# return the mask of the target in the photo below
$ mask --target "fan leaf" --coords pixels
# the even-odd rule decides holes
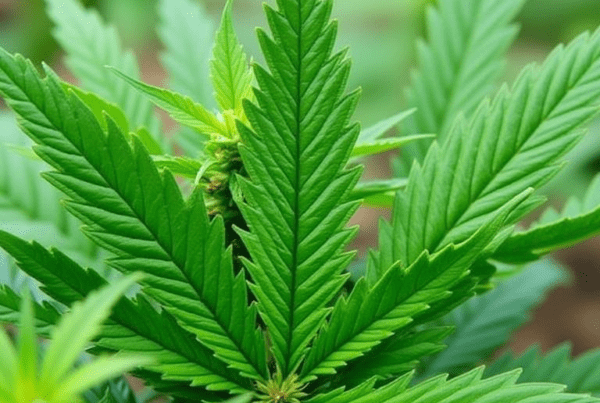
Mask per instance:
[[[107,119],[108,132],[103,130],[93,114],[74,94],[65,92],[57,77],[47,68],[47,77],[42,80],[32,65],[19,56],[14,57],[2,51],[0,55],[0,91],[17,114],[22,128],[38,145],[35,152],[58,170],[44,175],[51,183],[67,194],[66,207],[84,222],[86,234],[100,245],[116,255],[109,264],[124,272],[144,271],[147,275],[144,282],[150,295],[165,304],[167,310],[229,364],[251,377],[262,378],[266,373],[265,345],[261,334],[255,327],[256,309],[248,306],[244,275],[234,276],[230,250],[225,250],[225,238],[222,218],[209,221],[201,194],[197,191],[188,201],[184,200],[172,175],[167,171],[160,173],[144,147],[134,137],[132,146],[111,119]]]
[[[356,230],[343,228],[358,206],[356,202],[348,202],[348,197],[360,174],[359,168],[346,171],[345,167],[359,132],[358,125],[348,125],[358,97],[357,91],[344,96],[350,65],[343,52],[332,55],[337,29],[335,21],[329,22],[333,2],[327,0],[279,0],[277,10],[264,6],[273,37],[260,30],[257,34],[270,71],[255,65],[254,72],[260,88],[255,91],[257,104],[246,101],[243,106],[252,128],[237,122],[242,139],[240,153],[251,180],[241,178],[239,182],[247,202],[239,205],[251,232],[239,231],[253,259],[244,261],[254,283],[251,287],[258,301],[261,315],[269,329],[274,357],[284,377],[293,372],[300,363],[309,343],[327,314],[326,306],[347,279],[341,274],[354,255],[343,251]]]

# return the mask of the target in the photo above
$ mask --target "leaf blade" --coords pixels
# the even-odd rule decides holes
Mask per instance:
[[[293,372],[300,362],[311,339],[324,319],[327,312],[325,305],[345,281],[342,271],[352,257],[343,251],[355,231],[342,228],[357,207],[356,203],[347,203],[347,195],[358,179],[359,171],[344,169],[359,131],[358,127],[348,122],[357,101],[357,92],[343,96],[350,68],[343,52],[331,55],[336,33],[336,23],[329,21],[332,1],[293,0],[278,3],[278,10],[265,6],[272,37],[259,29],[258,38],[270,71],[255,65],[254,72],[260,89],[255,90],[256,104],[245,101],[244,110],[252,128],[237,122],[242,141],[240,154],[251,179],[239,181],[247,203],[238,203],[251,232],[239,231],[252,259],[244,262],[254,281],[252,289],[258,301],[259,310],[271,334],[274,356],[284,378]]]
[[[0,90],[14,110],[21,115],[21,126],[38,145],[35,150],[43,158],[60,171],[44,175],[53,184],[68,195],[67,209],[85,222],[87,235],[104,248],[117,255],[109,263],[117,269],[127,273],[142,269],[148,274],[144,282],[152,296],[162,302],[177,319],[218,353],[223,360],[254,377],[261,378],[267,372],[263,336],[255,327],[256,309],[248,305],[243,275],[234,276],[230,250],[225,249],[223,222],[219,218],[210,222],[200,192],[186,202],[173,177],[167,172],[159,173],[143,145],[134,138],[131,146],[112,120],[107,121],[108,132],[104,132],[90,110],[73,93],[65,93],[57,77],[48,69],[46,78],[41,79],[31,64],[20,57],[13,57],[2,50],[0,54]],[[216,289],[230,298],[217,298]],[[235,329],[231,320],[232,312],[237,321]],[[209,280],[219,283],[216,288]],[[215,273],[222,274],[215,280]],[[203,245],[198,253],[198,245]]]
[[[234,30],[232,12],[233,0],[228,0],[226,4],[222,15],[221,24],[217,32],[215,43],[213,50],[213,57],[210,64],[211,78],[215,91],[216,99],[222,111],[230,110],[234,110],[237,114],[242,111],[242,100],[251,94],[252,71],[249,69],[246,56]]]

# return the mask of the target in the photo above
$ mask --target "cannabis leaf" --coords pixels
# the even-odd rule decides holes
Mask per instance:
[[[295,0],[278,2],[279,10],[264,6],[273,37],[259,29],[258,35],[270,72],[256,65],[254,71],[260,89],[254,91],[258,104],[244,102],[244,108],[251,127],[237,123],[243,141],[239,151],[251,179],[238,178],[247,202],[239,205],[251,231],[239,231],[253,259],[244,262],[253,279],[252,291],[256,295],[261,316],[269,328],[273,354],[284,379],[298,367],[310,341],[327,315],[326,306],[346,280],[342,272],[353,256],[343,251],[356,230],[343,228],[358,206],[346,200],[360,174],[360,169],[345,170],[345,166],[360,130],[357,126],[348,123],[357,101],[358,91],[344,96],[350,65],[345,58],[345,51],[331,55],[337,28],[335,21],[329,22],[332,1]]]
[[[75,369],[72,368],[85,347],[98,332],[102,323],[108,316],[111,308],[127,289],[131,287],[140,277],[134,275],[122,279],[111,285],[89,295],[85,302],[75,304],[69,313],[64,314],[51,335],[51,340],[40,363],[38,360],[38,350],[35,331],[33,307],[28,292],[22,302],[18,351],[14,348],[5,332],[0,328],[0,349],[3,359],[3,367],[0,373],[0,396],[3,402],[12,403],[22,403],[42,400],[52,403],[80,402],[79,395],[84,391],[95,385],[113,378],[117,375],[141,365],[149,364],[150,360],[141,356],[133,356],[103,357]]]
[[[440,143],[444,142],[458,113],[470,116],[484,97],[490,93],[504,66],[504,54],[518,32],[517,26],[511,23],[525,2],[524,0],[482,0],[471,4],[460,0],[447,0],[438,2],[437,8],[431,7],[427,10],[427,22],[428,42],[418,41],[417,54],[419,69],[413,73],[411,83],[407,91],[408,106],[417,108],[414,115],[407,120],[408,133],[437,133]],[[431,142],[420,142],[409,148],[402,158],[408,169],[411,165],[414,158],[421,163]]]
[[[500,230],[512,209],[523,201],[530,193],[526,193],[521,197],[506,205],[493,220],[481,228],[472,238],[457,246],[452,245],[431,257],[425,252],[407,269],[398,264],[389,269],[381,279],[370,288],[366,279],[359,280],[348,298],[341,298],[336,305],[328,322],[314,343],[302,369],[302,375],[311,379],[318,375],[335,374],[335,369],[360,356],[411,323],[415,317],[449,296],[448,290],[469,274],[469,269],[479,259],[486,248]],[[366,375],[366,371],[362,368],[362,373]]]
[[[114,66],[134,77],[139,77],[139,70],[136,59],[132,53],[123,51],[120,40],[115,29],[104,24],[97,12],[85,9],[77,0],[47,0],[47,14],[56,25],[52,33],[61,46],[67,53],[66,64],[81,82],[84,88],[92,91],[123,108],[134,129],[140,126],[146,127],[154,136],[158,136],[161,126],[160,122],[154,114],[150,103],[126,85],[113,77],[105,66]]]
[[[122,72],[114,68],[110,68],[111,71],[134,88],[147,95],[152,102],[169,113],[170,117],[180,124],[191,128],[200,133],[210,134],[215,133],[223,136],[227,136],[227,129],[224,123],[220,121],[217,117],[200,104],[193,101],[191,98],[169,90],[149,85],[126,75]]]
[[[595,395],[600,394],[600,350],[594,349],[572,359],[571,354],[572,346],[568,343],[564,343],[543,355],[539,346],[533,346],[519,356],[507,352],[497,359],[486,369],[485,374],[489,376],[516,368],[522,368],[523,373],[519,380],[521,382],[554,382],[565,384],[569,392],[576,393],[591,393]]]
[[[209,74],[209,60],[214,32],[214,23],[204,10],[201,2],[190,0],[159,0],[158,5],[159,23],[158,34],[165,48],[161,55],[161,61],[169,76],[169,86],[172,90],[190,97],[197,102],[211,107],[212,91],[208,78]],[[115,64],[110,64],[127,74],[132,75]]]
[[[223,219],[209,220],[199,191],[188,202],[184,201],[176,182],[167,170],[160,174],[144,147],[134,137],[132,146],[109,117],[106,133],[92,113],[73,93],[66,92],[55,75],[46,67],[47,78],[41,79],[31,64],[20,57],[13,57],[2,51],[0,55],[0,90],[20,118],[22,128],[37,144],[36,153],[59,170],[45,175],[49,181],[68,195],[67,208],[86,223],[85,231],[94,241],[117,256],[108,263],[124,272],[143,270],[149,275],[144,280],[149,294],[166,305],[168,310],[186,327],[217,352],[222,359],[250,377],[261,378],[266,374],[265,348],[261,333],[255,331],[255,309],[248,306],[243,272],[234,278],[230,251],[225,251]]]
[[[196,337],[181,327],[170,314],[164,311],[159,313],[144,296],[138,295],[136,302],[124,299],[117,303],[110,318],[101,331],[96,344],[113,351],[122,351],[132,353],[143,353],[156,358],[156,363],[143,368],[161,374],[157,384],[160,389],[172,387],[169,381],[179,382],[178,389],[183,389],[180,382],[185,382],[194,386],[210,386],[214,389],[244,390],[249,387],[246,381],[214,357],[213,352],[197,341]],[[0,246],[13,256],[22,270],[43,284],[42,291],[59,303],[69,306],[83,299],[91,292],[105,285],[106,281],[92,270],[85,270],[72,260],[57,250],[48,251],[37,243],[28,243],[8,233],[0,232]],[[47,305],[42,306],[36,305],[36,319],[47,327],[56,324],[58,315],[54,309]],[[9,289],[5,288],[4,293],[0,293],[0,305],[10,311],[15,312],[18,308],[20,298]],[[17,323],[18,319],[13,315],[1,317],[11,323]]]
[[[551,207],[543,213],[540,219],[533,223],[527,230],[515,233],[499,248],[495,255],[495,259],[506,262],[516,263],[535,260],[542,255],[571,245],[600,233],[600,202],[597,198],[600,194],[600,176],[597,176],[592,182],[587,191],[585,197],[581,201],[576,198],[569,199],[560,214]]]
[[[545,402],[568,403],[584,403],[597,401],[596,399],[581,395],[574,395],[562,393],[564,386],[550,383],[528,384],[515,384],[521,372],[516,370],[485,379],[481,379],[485,368],[481,367],[449,380],[445,374],[427,380],[409,388],[412,374],[405,375],[386,385],[374,390],[375,379],[354,389],[345,392],[341,389],[308,400],[307,403],[386,403],[401,402],[424,403],[455,403],[471,401],[494,402]]]
[[[399,194],[394,214],[393,232],[394,244],[394,259],[407,264],[413,261],[425,250],[434,251],[465,239],[475,232],[484,221],[502,205],[528,187],[538,187],[550,179],[560,168],[560,158],[581,139],[581,126],[595,116],[600,95],[600,30],[592,35],[584,34],[565,47],[560,46],[551,54],[542,66],[529,66],[509,91],[505,86],[491,102],[485,101],[478,109],[470,123],[459,120],[447,141],[441,147],[434,143],[422,166],[413,166],[406,190]]]
[[[504,87],[491,103],[486,101],[482,104],[469,125],[460,119],[450,136],[441,147],[435,142],[430,149],[422,167],[417,164],[413,166],[406,189],[397,195],[392,224],[382,224],[380,232],[380,250],[371,261],[380,265],[368,274],[371,282],[377,281],[390,267],[398,262],[407,266],[415,262],[424,251],[440,251],[450,244],[456,244],[471,236],[502,206],[529,186],[536,187],[550,179],[560,167],[559,158],[581,138],[581,131],[576,130],[598,112],[595,106],[600,95],[600,54],[597,50],[600,43],[600,31],[592,36],[584,35],[565,48],[560,47],[552,53],[543,65],[526,69],[510,91]],[[433,313],[448,312],[473,294],[478,276],[484,278],[496,269],[480,262],[478,267],[471,268],[472,276],[448,289],[452,294],[452,299],[429,309]],[[402,334],[396,334],[364,359],[368,361],[391,353]],[[540,202],[535,198],[528,201],[512,214],[513,222]],[[508,233],[504,232],[494,243],[495,249],[506,239]],[[414,322],[413,327],[431,318],[426,316]],[[355,365],[365,365],[360,360]]]
[[[228,110],[238,111],[239,116],[242,106],[242,100],[251,95],[251,83],[253,78],[252,71],[248,68],[247,61],[247,57],[239,43],[233,27],[232,6],[232,0],[228,0],[223,13],[221,25],[217,33],[213,54],[213,59],[210,66],[211,78],[215,91],[216,99],[221,109],[225,111]]]

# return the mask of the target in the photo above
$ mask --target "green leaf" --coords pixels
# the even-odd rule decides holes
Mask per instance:
[[[146,84],[122,73],[121,71],[110,68],[114,73],[142,93],[147,95],[151,101],[164,110],[176,121],[181,124],[189,127],[203,134],[210,134],[215,133],[223,136],[228,137],[228,133],[225,124],[219,120],[216,116],[199,104],[194,102],[191,98],[168,90]]]
[[[402,189],[406,186],[407,180],[403,178],[398,179],[380,180],[374,181],[360,182],[356,185],[350,196],[351,200],[367,199],[380,194],[388,193],[395,194],[398,190]]]
[[[435,255],[429,255],[426,251],[408,268],[397,264],[387,270],[384,275],[374,286],[370,287],[366,279],[359,280],[348,298],[341,298],[335,306],[330,319],[314,342],[301,371],[301,376],[311,380],[317,376],[334,374],[337,368],[363,355],[384,340],[411,324],[415,318],[438,302],[450,296],[449,290],[468,274],[473,263],[485,255],[487,247],[501,229],[510,212],[531,193],[527,192],[500,210],[495,217],[468,240],[459,245],[451,245]],[[364,373],[363,367],[357,367],[357,371]]]
[[[120,39],[115,29],[106,25],[101,19],[97,12],[90,9],[86,9],[76,0],[47,0],[47,14],[56,26],[52,34],[67,54],[66,63],[69,68],[81,82],[83,87],[120,106],[124,111],[133,128],[144,126],[155,135],[159,135],[161,128],[160,120],[155,116],[151,105],[143,96],[115,78],[105,66],[112,66],[135,78],[139,78],[139,69],[134,56],[131,52],[122,50]]]
[[[159,21],[158,34],[165,47],[164,51],[160,55],[161,62],[167,71],[169,78],[169,89],[184,94],[204,105],[211,106],[212,98],[212,90],[209,80],[209,61],[214,33],[214,25],[212,20],[205,11],[201,2],[190,0],[160,0],[158,3]]]
[[[34,309],[31,300],[31,296],[28,290],[26,290],[21,305],[19,327],[18,350],[18,367],[13,367],[15,370],[18,368],[17,377],[18,383],[24,382],[32,385],[36,384],[38,372],[38,351],[37,336],[35,330],[35,326]],[[67,369],[72,365],[69,362]]]
[[[0,323],[10,323],[18,326],[20,319],[20,308],[22,303],[22,299],[21,295],[16,294],[14,290],[4,284],[0,288]],[[50,329],[58,322],[60,315],[56,308],[46,301],[39,303],[33,301],[36,321],[36,333],[43,336],[48,337],[50,333]]]
[[[255,327],[256,308],[248,306],[244,274],[233,275],[231,250],[225,250],[224,224],[221,218],[209,221],[200,192],[185,202],[172,175],[167,171],[159,172],[143,145],[134,139],[131,146],[112,120],[108,120],[108,133],[104,132],[92,113],[73,93],[66,93],[55,75],[47,68],[47,78],[41,79],[31,64],[19,57],[0,52],[0,91],[20,117],[21,126],[37,144],[36,153],[59,170],[44,175],[51,183],[67,194],[66,207],[84,222],[87,235],[100,245],[117,256],[108,262],[123,273],[144,270],[147,275],[144,282],[150,295],[164,304],[166,309],[229,364],[251,377],[262,378],[266,372],[265,345],[262,335]]]
[[[59,323],[53,330],[51,334],[51,341],[44,355],[39,374],[39,384],[42,390],[50,391],[59,384],[64,397],[76,395],[97,384],[113,378],[119,374],[149,362],[147,358],[125,359],[111,358],[119,371],[112,370],[104,364],[105,360],[96,360],[92,365],[94,371],[86,370],[86,365],[73,373],[68,374],[85,348],[100,331],[103,323],[110,315],[111,309],[127,290],[140,280],[142,276],[134,274],[123,278],[87,296],[84,302],[75,303],[69,312],[63,315]],[[70,385],[71,375],[80,381],[80,385]],[[23,316],[33,318],[33,313],[25,313],[24,311]],[[83,378],[79,374],[85,374]],[[89,378],[84,382],[85,377]]]
[[[573,245],[600,233],[600,176],[597,176],[590,185],[585,196],[581,201],[575,198],[570,198],[560,214],[551,208],[545,211],[541,218],[532,224],[527,230],[514,233],[497,251],[494,258],[500,261],[514,263],[532,261],[537,259],[542,255]]]
[[[414,142],[425,139],[434,138],[434,135],[412,135],[414,136],[393,137],[361,143],[357,143],[352,152],[352,157],[360,157],[378,154],[397,149]]]
[[[399,378],[395,381],[379,389],[375,390],[375,380],[374,378],[346,392],[341,388],[328,393],[318,395],[308,400],[307,403],[342,403],[359,402],[363,403],[368,402],[379,403],[393,398],[397,395],[405,390],[412,377],[408,375]]]
[[[106,286],[90,295],[86,301],[74,305],[71,311],[63,315],[58,324],[52,331],[52,337],[42,359],[41,366],[38,366],[38,345],[34,322],[34,311],[29,292],[25,293],[22,304],[17,357],[4,331],[0,328],[0,350],[3,354],[3,374],[0,374],[0,396],[3,402],[28,402],[45,401],[57,403],[68,402],[80,402],[81,393],[94,386],[151,361],[149,358],[139,355],[126,358],[118,357],[104,358],[87,365],[83,365],[73,370],[75,363],[84,352],[84,348],[99,332],[103,322],[108,316],[112,307],[133,284],[140,279],[140,275],[131,275]]]
[[[108,130],[105,122],[104,115],[106,112],[113,119],[121,131],[125,133],[129,133],[129,123],[122,109],[117,105],[107,101],[95,94],[91,92],[84,91],[73,85],[69,84],[64,84],[66,90],[72,90],[90,109],[95,115],[97,120],[102,124],[104,129]]]
[[[111,393],[110,389],[108,387],[103,397],[99,400],[98,399],[97,403],[118,403]]]
[[[139,295],[136,303],[124,298],[116,304],[109,321],[105,324],[96,344],[109,350],[148,354],[157,358],[158,363],[144,368],[161,374],[158,380],[160,385],[166,381],[177,381],[179,390],[182,382],[196,386],[211,386],[218,390],[222,389],[243,390],[250,387],[245,381],[215,358],[212,351],[197,341],[196,337],[184,329],[165,311],[158,313],[145,297]],[[36,243],[29,243],[5,232],[0,232],[0,246],[14,257],[22,270],[43,284],[42,289],[47,295],[68,307],[83,299],[90,293],[106,284],[105,280],[92,270],[85,270],[72,260],[57,250],[48,251]],[[54,324],[58,315],[55,311],[42,310],[36,306],[36,318],[46,324]],[[18,303],[19,297],[8,291],[10,307]],[[143,377],[155,385],[153,377]],[[2,306],[9,305],[3,302]]]
[[[344,370],[334,379],[336,385],[341,384],[348,387],[359,384],[373,376],[386,378],[408,373],[419,366],[424,357],[432,356],[448,347],[445,341],[450,334],[454,332],[454,328],[450,326],[443,327],[428,327],[424,329],[411,329],[397,333],[397,337],[390,338],[384,342],[385,347],[380,350],[376,348],[378,354],[364,358],[360,358],[351,364],[348,370]],[[360,371],[351,369],[360,367]]]
[[[499,347],[508,341],[510,335],[529,319],[529,312],[542,301],[546,293],[558,286],[565,283],[566,273],[557,262],[547,260],[522,269],[522,272],[500,284],[492,291],[472,299],[455,310],[444,319],[444,324],[456,326],[456,332],[446,340],[448,347],[427,364],[423,376],[427,377],[442,373],[448,373],[456,375],[484,361]]]
[[[55,394],[56,399],[65,399],[65,397],[79,395],[84,391],[95,385],[114,378],[132,370],[140,366],[147,365],[151,360],[146,357],[118,356],[101,357],[86,365],[77,369],[67,376],[61,383],[60,393]]]
[[[225,402],[226,403],[251,403],[254,396],[253,394],[244,394],[246,395],[241,395],[230,399]]]
[[[505,86],[493,100],[482,104],[469,124],[459,119],[451,135],[441,147],[434,142],[422,166],[413,165],[407,188],[399,194],[395,211],[393,230],[389,235],[394,239],[393,259],[410,265],[424,250],[437,251],[451,243],[461,242],[472,234],[505,203],[528,187],[538,187],[549,180],[561,167],[560,158],[581,139],[581,126],[597,114],[600,95],[600,30],[592,35],[584,34],[565,47],[559,45],[542,66],[531,66],[524,71],[509,91]],[[527,211],[522,209],[512,217],[515,222]],[[535,208],[537,202],[529,205]]]
[[[221,25],[217,32],[213,54],[213,58],[210,65],[211,78],[215,91],[216,99],[222,111],[233,110],[239,115],[242,111],[242,100],[251,95],[251,85],[253,78],[252,72],[249,67],[247,61],[247,57],[238,39],[233,26],[232,8],[233,0],[228,0],[225,6],[222,16]]]
[[[174,174],[182,176],[190,179],[194,179],[197,177],[198,173],[202,166],[202,163],[197,160],[186,157],[165,156],[153,156],[153,160],[157,167],[167,169]]]
[[[519,380],[521,382],[553,382],[565,384],[570,393],[591,393],[595,395],[600,395],[600,349],[591,350],[575,358],[571,358],[571,343],[564,343],[543,355],[539,346],[533,346],[518,357],[514,356],[511,352],[507,352],[497,359],[486,369],[485,374],[489,376],[516,368],[522,368],[523,373]]]
[[[271,336],[273,354],[284,379],[296,369],[306,352],[308,345],[327,315],[327,305],[347,279],[341,274],[355,254],[343,251],[357,230],[343,228],[359,205],[348,201],[349,193],[359,178],[360,169],[345,170],[345,167],[359,132],[358,126],[348,124],[358,99],[358,92],[344,95],[350,67],[344,51],[332,55],[337,29],[336,21],[329,21],[333,2],[316,0],[278,1],[278,10],[264,6],[273,37],[259,29],[258,37],[270,71],[256,65],[254,71],[260,89],[255,91],[257,105],[246,100],[244,108],[252,129],[238,122],[242,143],[240,153],[251,180],[240,178],[239,182],[247,203],[238,204],[251,232],[238,230],[253,259],[244,262],[252,277],[251,287]]]
[[[396,127],[402,122],[411,116],[416,112],[415,108],[408,110],[381,121],[368,128],[362,130],[357,140],[357,145],[365,143],[370,143],[381,138],[386,134],[392,129]]]
[[[481,0],[471,4],[460,0],[448,0],[438,2],[437,9],[432,7],[427,10],[426,21],[428,36],[428,42],[419,41],[417,47],[418,69],[412,76],[411,84],[407,90],[408,105],[417,109],[416,113],[409,119],[407,128],[409,133],[434,133],[438,135],[439,143],[443,143],[449,135],[455,118],[461,113],[467,116],[471,116],[483,98],[490,93],[503,70],[506,51],[518,33],[518,27],[511,23],[522,7],[526,0]],[[421,163],[431,142],[420,142],[407,149],[407,153],[403,155],[405,166],[409,169],[414,158]]]
[[[384,386],[374,390],[369,390],[373,382],[368,383],[334,397],[326,396],[311,399],[306,403],[396,403],[400,402],[423,403],[464,403],[468,402],[505,403],[535,403],[547,402],[560,403],[592,403],[600,400],[584,395],[575,395],[561,392],[565,389],[562,385],[547,383],[537,383],[515,384],[520,374],[519,370],[509,372],[485,379],[481,379],[485,368],[480,367],[448,381],[447,375],[441,375],[407,388],[412,376],[404,376]]]

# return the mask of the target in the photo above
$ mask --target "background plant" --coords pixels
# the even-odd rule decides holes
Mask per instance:
[[[487,358],[503,340],[497,337],[482,337],[488,327],[507,334],[522,322],[520,313],[531,307],[537,298],[520,299],[514,289],[501,286],[468,304],[510,307],[514,315],[497,317],[506,311],[478,309],[484,316],[473,315],[473,305],[462,304],[501,280],[497,262],[525,263],[598,232],[597,183],[582,202],[572,201],[562,214],[548,213],[527,231],[513,232],[513,224],[546,201],[532,192],[557,174],[564,154],[583,137],[579,129],[596,114],[599,34],[581,36],[565,48],[555,50],[543,65],[527,68],[510,89],[506,85],[491,100],[483,100],[497,77],[503,53],[516,29],[510,24],[522,1],[481,1],[475,8],[465,8],[463,1],[442,1],[440,9],[429,13],[430,44],[420,48],[420,70],[412,81],[409,102],[417,107],[362,131],[350,121],[358,92],[343,93],[350,69],[344,51],[334,53],[336,22],[329,22],[332,3],[328,1],[279,1],[277,10],[265,7],[272,34],[258,31],[268,69],[255,65],[252,74],[232,28],[230,3],[226,6],[213,52],[212,78],[219,112],[196,101],[205,97],[205,84],[194,98],[137,81],[138,70],[131,54],[121,54],[115,34],[74,2],[49,1],[49,13],[58,22],[57,37],[69,51],[68,62],[86,88],[81,90],[63,82],[46,66],[44,79],[24,58],[4,52],[0,58],[0,90],[18,117],[21,128],[36,144],[33,151],[55,169],[43,175],[53,185],[66,194],[65,208],[84,223],[84,232],[96,244],[107,251],[107,265],[124,273],[143,271],[146,275],[135,299],[121,299],[96,342],[95,351],[143,352],[155,359],[135,372],[154,387],[180,401],[223,401],[229,393],[239,394],[239,399],[268,401],[461,401],[463,394],[497,402],[512,396],[513,400],[596,401],[583,395],[560,394],[561,388],[552,384],[515,384],[519,372],[502,372],[496,365],[497,377],[482,379],[483,368],[468,370]],[[65,309],[107,281],[96,271],[82,268],[82,261],[1,232],[0,245],[14,257],[20,268],[42,284],[41,291]],[[379,250],[369,254],[365,275],[352,284],[345,272],[353,253],[344,252],[356,230],[345,226],[361,200],[386,204],[398,189],[391,223],[381,222]],[[357,185],[361,170],[357,158],[415,143],[435,131],[439,139],[424,154],[417,146],[404,150],[404,160],[416,159],[408,178]],[[187,128],[178,136],[190,156],[164,155],[171,147],[143,94]],[[19,296],[7,287],[2,295],[5,321],[12,321]],[[42,328],[52,327],[57,319],[44,301],[35,308]],[[593,381],[564,380],[573,392],[596,392]],[[197,61],[173,62],[187,54],[165,56],[166,64],[196,71]],[[410,385],[415,367],[423,377],[446,371],[457,376],[448,381],[443,375]],[[388,129],[404,122],[411,136],[383,138]],[[90,56],[73,39],[92,41],[102,51]],[[558,273],[538,285],[538,296],[559,278]],[[572,363],[581,375],[593,358]],[[425,360],[443,350],[443,343],[454,326],[451,348]],[[468,338],[479,337],[480,350],[469,351]],[[557,381],[563,370],[538,381]],[[85,31],[76,30],[72,21],[84,21]],[[249,84],[254,79],[258,88],[250,93]],[[505,277],[518,269],[501,270]],[[111,64],[116,75],[103,67]]]

